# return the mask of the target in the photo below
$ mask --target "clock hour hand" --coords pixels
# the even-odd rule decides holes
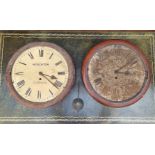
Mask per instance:
[[[114,73],[119,74],[131,75],[132,74],[128,71],[122,72],[118,71]]]
[[[51,77],[50,75],[51,79],[57,79],[57,76],[56,78],[53,74]]]
[[[43,77],[49,82],[56,88],[59,89],[56,85],[47,78],[46,75],[41,72],[39,72],[39,76],[40,75]]]
[[[50,79],[57,79],[57,77],[53,75],[49,76],[51,75],[43,74],[41,71],[42,75],[52,78]],[[40,74],[40,73],[39,72],[39,74]]]

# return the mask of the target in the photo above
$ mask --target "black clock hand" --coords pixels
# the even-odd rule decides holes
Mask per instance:
[[[137,63],[137,60],[129,62],[128,62],[124,65],[118,69],[114,71],[116,72],[115,73],[119,72],[119,71],[127,66],[131,66]]]
[[[131,74],[128,70],[124,72],[117,71],[116,74],[120,74],[131,75]]]
[[[56,79],[58,78],[53,75],[49,76],[51,75],[44,74],[41,72],[44,76],[47,76],[51,78],[52,79]]]
[[[58,89],[60,89],[52,82],[41,72],[39,72],[39,76],[40,75],[43,77],[55,87]]]

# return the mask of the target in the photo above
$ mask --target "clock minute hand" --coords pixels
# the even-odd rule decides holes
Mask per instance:
[[[55,87],[58,89],[59,89],[56,85],[47,78],[46,75],[45,75],[41,72],[39,72],[39,76],[40,75],[43,77]]]
[[[136,62],[137,64],[137,60],[129,62],[126,63],[126,64],[119,68],[120,69],[115,70],[115,73],[119,72],[121,69],[125,68],[125,67],[130,65],[131,66],[135,64]]]

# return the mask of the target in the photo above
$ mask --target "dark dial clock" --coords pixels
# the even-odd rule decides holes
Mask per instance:
[[[103,104],[108,106],[115,107],[122,107],[130,105],[134,103],[140,99],[145,93],[149,86],[151,79],[151,71],[149,63],[141,50],[137,47],[126,41],[118,40],[110,40],[101,43],[92,48],[88,53],[84,61],[82,69],[84,83],[90,95]]]

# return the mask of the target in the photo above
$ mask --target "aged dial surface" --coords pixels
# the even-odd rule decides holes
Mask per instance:
[[[134,46],[127,42],[123,41],[108,41],[100,44],[91,50],[88,56],[85,60],[85,66],[83,66],[83,72],[84,72],[83,76],[84,82],[87,88],[91,95],[104,104],[111,106],[117,107],[121,107],[129,105],[135,102],[142,97],[148,86],[150,82],[150,72],[149,65],[141,51]]]
[[[74,75],[74,68],[70,57],[64,49],[55,44],[42,42],[38,43],[31,43],[27,45],[22,48],[14,55],[9,64],[7,70],[10,74],[6,77],[9,82],[9,87],[15,96],[20,99],[20,101],[25,103],[30,106],[35,107],[45,107],[56,103],[66,95],[71,87],[73,83]]]

